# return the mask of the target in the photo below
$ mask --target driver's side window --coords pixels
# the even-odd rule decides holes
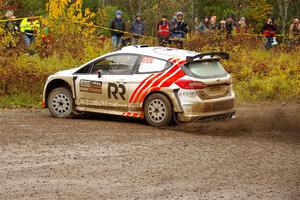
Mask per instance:
[[[104,74],[115,75],[123,75],[121,74],[127,75],[131,74],[135,71],[134,70],[136,63],[137,65],[138,55],[113,55],[100,60],[93,63],[93,66],[91,72],[93,74],[97,74],[97,70],[102,70],[103,75]]]

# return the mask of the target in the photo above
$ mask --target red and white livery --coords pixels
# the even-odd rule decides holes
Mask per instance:
[[[225,53],[209,53],[201,54],[185,50],[171,48],[139,46],[127,46],[118,51],[110,53],[95,59],[77,68],[59,72],[49,77],[45,85],[43,96],[43,103],[44,107],[48,107],[51,113],[57,117],[68,117],[83,112],[90,112],[103,113],[128,117],[142,118],[146,120],[150,125],[158,127],[167,126],[172,120],[178,122],[190,122],[209,117],[218,118],[229,118],[233,117],[235,112],[234,103],[235,95],[233,91],[230,74],[225,70],[220,61],[222,59],[228,59],[229,55]]]

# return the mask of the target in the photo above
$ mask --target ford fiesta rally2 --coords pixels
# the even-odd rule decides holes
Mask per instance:
[[[171,121],[182,122],[191,122],[202,119],[209,118],[230,118],[234,116],[235,112],[234,102],[235,98],[235,94],[232,87],[232,80],[231,76],[224,68],[221,63],[221,59],[228,59],[229,55],[223,52],[217,53],[207,53],[201,54],[185,50],[161,47],[133,46],[127,46],[118,51],[107,54],[97,58],[77,68],[62,71],[48,77],[44,88],[43,97],[43,107],[48,107],[52,115],[59,118],[68,117],[84,112],[88,112],[103,113],[144,119],[151,125],[157,127],[167,126]]]

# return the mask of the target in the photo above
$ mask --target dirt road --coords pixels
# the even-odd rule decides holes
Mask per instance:
[[[300,104],[259,104],[255,105],[247,104],[238,107],[236,119],[232,121],[195,123],[160,129],[153,128],[140,121],[132,120],[101,115],[87,115],[78,119],[58,119],[51,117],[47,110],[0,110],[0,199],[252,199],[293,200],[300,199]]]

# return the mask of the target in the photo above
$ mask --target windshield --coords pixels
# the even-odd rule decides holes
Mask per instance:
[[[188,63],[184,65],[184,71],[185,71],[187,75],[198,78],[217,78],[226,76],[228,74],[222,65],[218,60],[211,60],[207,61],[200,61],[196,62]]]

